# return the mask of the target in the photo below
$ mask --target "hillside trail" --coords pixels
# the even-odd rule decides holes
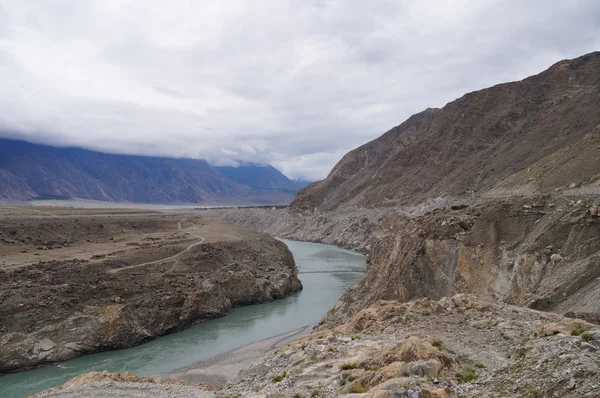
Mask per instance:
[[[116,269],[109,270],[108,273],[113,274],[124,270],[137,268],[150,265],[156,264],[167,261],[172,260],[178,257],[187,252],[193,248],[199,245],[204,243],[206,239],[203,237],[194,233],[188,231],[182,228],[181,223],[186,220],[184,218],[178,222],[178,229],[183,232],[199,239],[199,241],[191,244],[181,251],[171,256],[165,258],[144,263],[135,265],[128,266]]]

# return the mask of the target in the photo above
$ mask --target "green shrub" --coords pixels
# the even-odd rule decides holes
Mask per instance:
[[[320,390],[316,389],[315,389],[311,391],[311,395],[310,396],[314,398],[315,397],[319,397],[321,394]]]
[[[348,392],[352,394],[354,393],[358,393],[358,394],[362,393],[366,393],[368,391],[368,387],[366,386],[364,386],[360,383],[354,383],[350,388]]]
[[[312,355],[311,358],[312,361],[316,361],[317,359],[317,355],[315,354],[316,355]]]
[[[441,351],[442,351],[446,350],[444,346],[442,341],[439,339],[436,339],[432,340],[431,344],[436,347]]]
[[[370,367],[370,370],[374,372],[376,372],[380,370],[380,366],[376,365],[374,365]]]
[[[329,352],[333,352],[334,351],[333,347],[328,347],[327,351]]]
[[[355,363],[344,363],[340,365],[340,369],[343,370],[349,370],[359,368],[359,365]]]
[[[346,383],[346,379],[342,379],[339,381],[339,385],[341,386],[344,386]]]
[[[581,334],[580,336],[583,341],[588,342],[593,340],[593,337],[591,333],[587,331],[586,331],[582,333]]]
[[[307,349],[306,348],[306,344],[302,343],[301,348],[303,350]]]
[[[298,393],[297,393],[293,395],[292,398],[302,398],[302,395]]]
[[[486,367],[483,363],[479,362],[478,362],[473,365],[477,368],[483,369],[481,368],[486,368]]]
[[[586,330],[584,326],[581,322],[576,322],[573,327],[571,331],[571,335],[576,336],[578,336],[585,332]]]
[[[287,378],[287,372],[284,372],[283,374],[275,376],[272,380],[275,383],[281,382],[286,376]]]
[[[479,376],[475,369],[471,367],[468,367],[460,373],[457,376],[461,383],[467,383],[477,379]]]
[[[356,377],[352,375],[349,375],[347,378],[348,381],[351,382],[355,381],[356,379]]]

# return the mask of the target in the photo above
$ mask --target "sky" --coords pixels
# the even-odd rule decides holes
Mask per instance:
[[[59,146],[77,146],[114,153],[203,158],[217,165],[234,165],[239,162],[270,163],[292,178],[321,180],[346,152],[375,138],[427,107],[440,107],[470,91],[539,73],[561,59],[572,58],[600,49],[600,2],[596,0],[418,0],[329,1],[325,0],[187,1],[169,0],[0,0],[0,136]]]

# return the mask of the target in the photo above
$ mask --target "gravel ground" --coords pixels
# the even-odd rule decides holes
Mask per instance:
[[[201,390],[195,387],[179,385],[175,385],[144,383],[125,383],[110,381],[103,381],[79,386],[70,386],[57,391],[33,396],[37,398],[79,398],[83,397],[92,398],[189,398],[210,398],[215,397],[215,393]]]

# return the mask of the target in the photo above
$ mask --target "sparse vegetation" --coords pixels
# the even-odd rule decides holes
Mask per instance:
[[[587,331],[586,331],[582,333],[581,334],[580,336],[583,341],[588,342],[593,340],[593,337],[591,333]]]
[[[478,368],[482,369],[487,367],[483,364],[483,363],[479,362],[478,362],[473,365],[477,368]]]
[[[302,398],[302,395],[298,393],[297,393],[293,395],[292,398]]]
[[[511,340],[511,338],[508,334],[504,333],[502,333],[502,338],[505,340]]]
[[[321,396],[321,391],[317,389],[313,389],[311,392],[310,396],[314,398],[315,397],[317,397]]]
[[[376,365],[374,365],[370,367],[370,370],[374,372],[376,372],[380,370],[380,366]]]
[[[582,322],[576,322],[573,327],[571,331],[571,335],[576,336],[578,336],[585,332],[586,330]]]
[[[366,386],[364,386],[360,383],[354,383],[350,388],[348,392],[352,394],[355,393],[359,393],[357,394],[363,393],[365,393],[370,389]]]
[[[306,348],[306,344],[304,343],[303,342],[300,348],[304,351]]]
[[[332,347],[328,347],[327,351],[330,352],[334,352],[334,348]]]
[[[445,351],[446,349],[443,344],[443,342],[439,339],[433,339],[431,343],[432,345],[436,347],[441,351]]]
[[[315,354],[316,355],[312,355],[311,358],[312,361],[316,361],[317,359],[317,355]]]
[[[283,374],[275,376],[272,381],[275,383],[281,382],[286,376],[287,378],[287,372],[284,372]]]
[[[350,382],[352,382],[356,380],[356,377],[352,375],[349,375],[347,379]]]
[[[537,388],[529,390],[528,395],[529,397],[536,398],[544,396],[542,394],[542,392],[538,389]]]
[[[461,383],[468,383],[472,381],[477,379],[479,376],[475,369],[471,367],[468,367],[461,372],[462,373],[457,374],[457,376]]]
[[[346,383],[346,379],[342,379],[339,381],[339,385],[341,386],[344,386]]]
[[[359,365],[355,363],[344,363],[340,365],[340,369],[343,370],[349,370],[359,368]]]

